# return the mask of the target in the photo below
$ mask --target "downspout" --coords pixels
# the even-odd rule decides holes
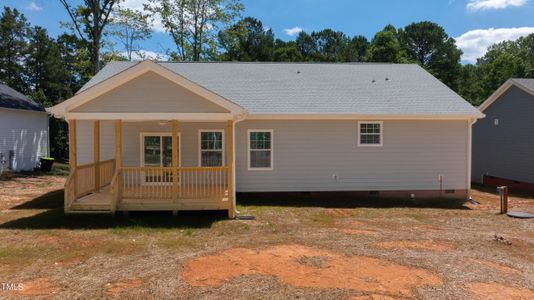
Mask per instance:
[[[233,143],[233,148],[234,150],[232,156],[233,154],[233,167],[232,165],[233,170],[232,175],[233,173],[233,205],[234,211],[237,216],[241,213],[237,210],[236,199],[236,175],[237,171],[236,166],[236,142],[237,138],[236,129],[236,124],[246,119],[248,115],[247,113],[241,115],[237,115],[237,116],[233,123],[233,127],[232,130],[234,134]]]

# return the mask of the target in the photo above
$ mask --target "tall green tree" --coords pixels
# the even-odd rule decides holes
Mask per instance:
[[[250,61],[273,61],[274,43],[274,35],[271,29],[266,29],[260,20],[250,17],[246,17],[227,29],[220,31],[218,37],[220,45],[225,51],[221,56],[221,60]]]
[[[457,93],[474,105],[479,106],[485,99],[483,98],[484,92],[480,80],[481,73],[479,68],[475,65],[469,64],[461,66],[460,73],[458,79],[459,84]]]
[[[23,92],[27,91],[24,79],[24,62],[27,49],[27,38],[29,34],[29,24],[24,16],[16,9],[12,9],[5,6],[0,19],[0,80],[17,90]]]
[[[325,29],[318,32],[312,32],[311,36],[315,43],[315,47],[317,56],[316,58],[318,61],[329,62],[335,62],[346,61],[345,53],[348,47],[349,39],[343,32],[339,31],[335,31],[331,29]]]
[[[27,55],[25,63],[25,71],[30,92],[27,93],[36,101],[47,107],[57,104],[73,95],[73,90],[70,84],[70,73],[62,56],[60,46],[55,40],[48,36],[46,29],[39,27],[33,27],[29,38]],[[51,117],[49,120],[49,138],[51,155],[59,158],[66,157],[68,152],[67,143],[67,126],[65,121]]]
[[[90,47],[90,55],[93,68],[93,73],[95,74],[101,69],[100,53],[102,46],[106,26],[110,23],[110,17],[115,5],[119,3],[122,0],[83,0],[83,4],[79,5],[74,4],[70,2],[78,2],[80,1],[59,0],[64,7],[70,17],[73,27],[79,38],[87,43]]]
[[[370,44],[366,37],[359,35],[353,37],[348,43],[345,50],[345,60],[349,62],[364,62],[368,59],[368,55]]]
[[[297,47],[300,51],[305,60],[323,62],[336,62],[351,61],[349,57],[349,47],[350,39],[342,32],[330,29],[326,29],[308,34],[302,31],[298,36],[296,40]]]
[[[110,34],[117,39],[122,46],[126,54],[128,61],[132,61],[132,55],[136,53],[139,54],[140,48],[138,42],[145,40],[151,37],[151,33],[152,33],[149,22],[148,15],[141,12],[126,8],[119,7],[116,11],[113,17],[110,28]]]
[[[437,24],[432,22],[424,21],[425,22],[412,23],[399,32],[401,42],[403,47],[410,59],[418,63],[451,88],[457,91],[458,85],[458,80],[461,70],[460,61],[462,52],[456,45],[454,39],[449,36],[442,27]]]
[[[25,72],[27,75],[27,83],[33,92],[42,90],[48,101],[42,105],[49,106],[54,105],[72,95],[72,90],[68,84],[69,80],[69,74],[62,59],[59,46],[56,41],[48,36],[46,29],[37,26],[32,29],[28,44],[27,55],[25,65]]]
[[[406,55],[403,49],[399,40],[399,35],[397,30],[393,25],[388,25],[381,31],[376,33],[371,42],[370,49],[369,48],[370,55],[369,60],[372,62],[381,62],[400,63],[404,63],[408,61]]]
[[[295,41],[290,41],[286,42],[282,40],[278,39],[275,42],[275,49],[273,53],[273,60],[279,62],[299,62],[304,61],[304,58],[299,50]]]
[[[145,9],[151,13],[153,17],[161,21],[165,29],[172,36],[177,48],[177,52],[172,56],[183,61],[198,61],[203,59],[216,57],[218,48],[217,32],[221,29],[227,27],[239,17],[242,10],[243,6],[239,0],[148,0]]]
[[[64,62],[64,67],[69,75],[67,83],[73,93],[80,89],[92,76],[93,72],[93,66],[91,60],[91,56],[88,42],[79,38],[74,34],[63,33],[59,36],[56,41],[58,45],[62,61]]]

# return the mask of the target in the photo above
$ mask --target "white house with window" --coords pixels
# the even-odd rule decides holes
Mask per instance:
[[[433,197],[467,198],[470,190],[471,126],[482,114],[418,65],[372,64],[213,63],[159,63],[144,61],[139,63],[125,62],[110,62],[72,98],[47,110],[57,117],[64,118],[69,122],[71,175],[66,183],[65,208],[67,212],[134,210],[181,210],[224,209],[234,216],[236,196],[266,194],[276,197],[280,193],[296,196],[313,193],[334,192],[358,196],[421,198]]]

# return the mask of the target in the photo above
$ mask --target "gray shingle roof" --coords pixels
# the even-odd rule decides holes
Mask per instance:
[[[519,84],[525,88],[529,90],[533,93],[534,93],[534,79],[520,78],[513,78],[512,81]]]
[[[251,113],[352,113],[366,115],[434,115],[438,116],[459,115],[480,115],[479,111],[449,88],[419,66],[414,64],[362,64],[284,63],[179,63],[159,62],[160,65],[241,106]],[[136,63],[126,62],[112,62],[107,65],[79,91],[82,91],[106,79],[127,69]]]
[[[45,111],[44,107],[24,95],[4,84],[0,84],[0,107],[4,108],[17,109],[37,111]]]

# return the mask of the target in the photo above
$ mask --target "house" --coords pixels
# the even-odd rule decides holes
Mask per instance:
[[[38,166],[39,158],[45,156],[49,156],[48,123],[48,115],[43,107],[22,94],[4,84],[0,84],[0,173],[6,170],[23,171],[28,171],[33,169]]]
[[[511,79],[506,82],[481,105],[480,109],[487,117],[474,125],[473,132],[473,181],[490,185],[503,185],[534,190],[534,79]]]
[[[179,63],[143,61],[138,63],[114,62],[107,65],[72,98],[49,109],[54,116],[68,119],[70,130],[70,163],[72,172],[66,184],[65,211],[70,212],[84,211],[181,210],[228,210],[230,216],[234,216],[236,193],[293,193],[346,192],[385,197],[433,197],[468,198],[470,186],[471,127],[474,121],[484,115],[419,66],[406,64],[220,63]]]

